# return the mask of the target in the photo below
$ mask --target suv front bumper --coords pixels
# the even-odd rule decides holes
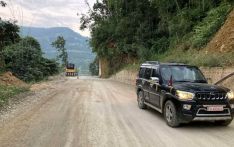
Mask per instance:
[[[229,103],[217,104],[210,104],[211,106],[216,105],[222,105],[224,106],[224,110],[221,112],[211,112],[207,111],[207,103],[205,106],[200,104],[198,104],[194,101],[192,102],[183,102],[179,103],[182,105],[177,109],[180,109],[176,112],[178,112],[178,117],[179,115],[180,122],[184,122],[199,121],[211,121],[228,120],[232,120],[234,115],[234,109],[231,109],[230,105]],[[191,105],[191,109],[189,110],[185,110],[183,107],[184,104]]]
[[[230,116],[226,116],[212,117],[206,116],[208,117],[197,117],[193,118],[193,121],[213,121],[226,120],[230,120],[233,118]]]

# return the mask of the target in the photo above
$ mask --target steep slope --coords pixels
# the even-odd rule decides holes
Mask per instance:
[[[48,58],[56,58],[57,54],[57,51],[51,45],[51,44],[59,35],[63,36],[66,41],[66,47],[68,51],[69,58],[69,62],[75,63],[76,65],[80,70],[81,74],[89,74],[89,65],[93,60],[95,56],[92,52],[88,42],[89,38],[82,36],[79,34],[68,28],[63,27],[47,28],[24,27],[23,27],[21,27],[21,35],[24,36],[31,36],[37,39],[41,45],[42,49],[45,54],[44,56]]]
[[[234,51],[234,10],[232,10],[223,26],[222,27],[216,34],[212,40],[210,41],[205,49],[209,52],[229,52]]]
[[[7,73],[0,74],[0,85],[10,86],[14,86],[25,87],[27,86],[27,84],[14,76],[11,72],[5,72]]]

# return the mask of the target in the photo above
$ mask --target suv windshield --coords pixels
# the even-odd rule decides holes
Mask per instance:
[[[207,82],[203,75],[199,69],[195,67],[183,66],[163,66],[165,67],[161,67],[161,72],[163,83],[168,83],[172,75],[173,82],[190,82],[201,83],[205,83]]]

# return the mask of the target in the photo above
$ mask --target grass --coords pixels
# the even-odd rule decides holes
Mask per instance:
[[[134,64],[129,64],[124,67],[125,70],[136,71],[139,69],[140,63],[136,63]]]
[[[200,51],[190,50],[188,51],[176,51],[172,53],[168,53],[164,55],[162,55],[157,58],[159,61],[168,62],[177,62],[184,63],[201,67],[222,67],[233,66],[234,64],[234,52],[224,53],[218,53],[220,52],[213,53],[209,53],[205,51]]]
[[[213,9],[208,12],[207,17],[203,18],[205,19],[199,23],[194,29],[194,34],[192,38],[192,46],[196,48],[200,48],[206,44],[217,31],[218,31],[225,21],[227,16],[232,8],[232,7],[230,4],[226,3],[222,3],[221,5],[216,8]]]
[[[222,53],[209,53],[205,51],[190,50],[188,51],[177,50],[177,51],[172,50],[164,54],[156,55],[155,55],[148,60],[166,62],[172,62],[183,63],[200,67],[225,67],[234,66],[234,52]],[[130,70],[137,71],[139,68],[141,63],[138,63],[134,64],[129,64],[124,67],[125,70]]]
[[[0,85],[0,106],[1,108],[4,104],[8,103],[9,99],[10,98],[23,92],[29,91],[28,90],[28,88],[22,87],[10,86]]]

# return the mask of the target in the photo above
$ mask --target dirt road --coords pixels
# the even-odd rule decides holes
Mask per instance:
[[[218,127],[208,123],[194,123],[186,125],[176,129],[171,128],[166,125],[161,115],[153,110],[142,110],[138,109],[134,87],[116,82],[106,80],[92,79],[87,78],[85,79],[68,79],[64,81],[56,82],[51,87],[44,90],[44,96],[39,97],[36,102],[28,104],[16,111],[14,117],[2,118],[0,124],[0,147],[49,147],[88,147],[92,146],[99,147],[113,147],[118,146],[123,147],[127,146],[132,147],[146,147],[150,146],[154,147],[173,146],[183,147],[192,146],[233,146],[234,142],[234,122],[228,127]]]

